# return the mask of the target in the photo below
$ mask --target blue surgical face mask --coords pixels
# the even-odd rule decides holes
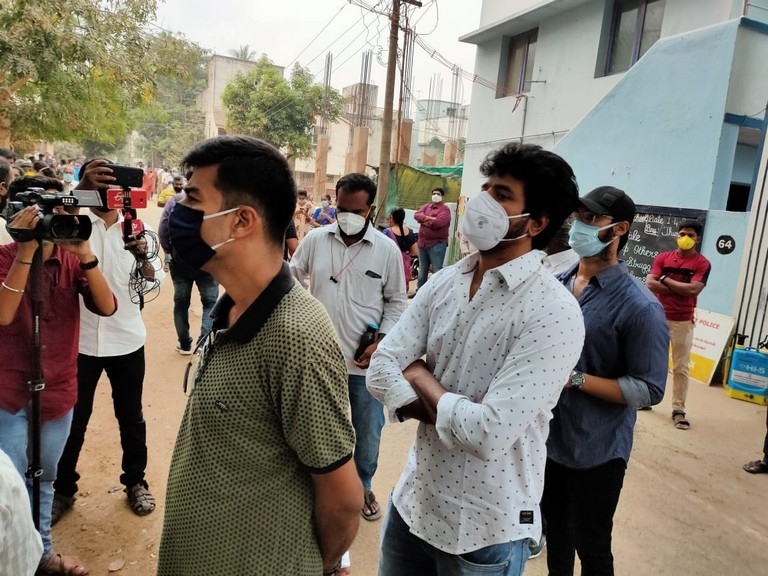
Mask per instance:
[[[176,204],[169,216],[168,225],[170,240],[174,253],[182,262],[195,269],[200,269],[216,254],[216,250],[225,244],[234,240],[233,237],[229,239],[210,247],[201,237],[201,228],[203,221],[225,215],[238,210],[237,207],[207,215],[200,210],[193,209],[183,204]]]
[[[606,242],[601,241],[598,236],[600,232],[616,225],[616,222],[603,227],[588,225],[579,220],[573,220],[569,233],[569,244],[579,257],[588,257],[595,256],[611,243],[620,237],[617,236]]]

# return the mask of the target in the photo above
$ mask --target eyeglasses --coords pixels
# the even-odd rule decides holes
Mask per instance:
[[[183,383],[183,391],[186,397],[190,397],[203,372],[216,337],[216,333],[211,330],[199,340],[192,354],[184,372]],[[190,374],[192,374],[192,378],[190,381]]]
[[[598,221],[604,218],[608,218],[610,222],[613,220],[613,216],[597,214],[586,210],[579,210],[574,213],[574,218],[579,220],[586,224],[590,225],[594,225]]]

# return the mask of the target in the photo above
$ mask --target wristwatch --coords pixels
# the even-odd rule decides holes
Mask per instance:
[[[574,370],[571,374],[569,379],[570,381],[571,387],[577,389],[577,390],[581,388],[585,381],[585,377],[583,373],[579,371]]]

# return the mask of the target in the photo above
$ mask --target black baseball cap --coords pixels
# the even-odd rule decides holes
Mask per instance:
[[[631,198],[623,191],[614,187],[608,186],[601,186],[593,190],[583,197],[579,198],[579,203],[586,209],[595,214],[612,216],[614,222],[619,222],[626,221],[632,224],[635,214],[635,204]]]

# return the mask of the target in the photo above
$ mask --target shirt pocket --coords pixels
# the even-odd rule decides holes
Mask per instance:
[[[378,318],[383,310],[383,278],[374,278],[364,273],[366,272],[355,269],[351,278],[349,295],[352,302],[360,308],[374,312]],[[380,274],[378,270],[371,270],[373,273]]]

